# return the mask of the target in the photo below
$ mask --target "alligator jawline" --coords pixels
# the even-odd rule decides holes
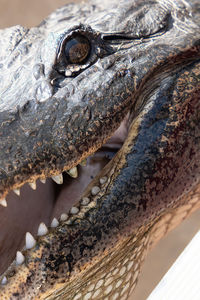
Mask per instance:
[[[24,244],[24,237],[28,231],[35,237],[37,236],[38,232],[39,224],[45,224],[50,227],[56,225],[57,220],[65,220],[69,214],[72,214],[76,212],[76,205],[80,200],[85,201],[85,205],[89,200],[86,198],[81,198],[83,191],[87,189],[91,181],[102,172],[101,171],[115,155],[122,146],[128,134],[128,118],[127,116],[119,128],[115,132],[113,136],[96,152],[92,156],[88,156],[86,165],[78,165],[78,178],[71,178],[67,173],[63,173],[63,184],[58,185],[52,180],[50,178],[46,180],[45,184],[38,180],[37,185],[37,189],[33,190],[28,184],[24,184],[20,190],[20,194],[18,197],[15,192],[10,192],[7,197],[8,207],[4,208],[0,206],[1,223],[0,252],[0,274],[2,274],[9,266],[14,259],[18,250],[23,248]],[[107,178],[101,177],[102,184]]]

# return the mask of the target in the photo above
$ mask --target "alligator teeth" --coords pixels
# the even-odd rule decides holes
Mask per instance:
[[[100,188],[98,186],[94,186],[91,191],[91,194],[95,196],[96,195],[100,192]]]
[[[58,175],[50,177],[53,179],[51,180],[53,180],[58,184],[63,184],[63,175],[61,174]]]
[[[24,262],[25,258],[23,254],[19,251],[17,251],[16,256],[16,264],[19,265],[20,265]]]
[[[44,184],[46,183],[46,179],[44,178],[39,180]]]
[[[4,276],[1,282],[2,285],[6,285],[7,281],[7,280],[6,276]]]
[[[73,214],[73,215],[78,213],[79,211],[80,210],[76,207],[72,207],[70,210],[70,213]]]
[[[54,228],[58,226],[59,224],[58,220],[55,218],[53,218],[53,219],[50,226],[52,227],[50,228]]]
[[[68,215],[64,213],[62,215],[61,213],[60,220],[62,221],[66,221],[68,219]]]
[[[68,173],[71,177],[76,178],[78,177],[78,172],[77,167],[74,167],[67,171],[67,175]]]
[[[90,200],[88,197],[83,197],[81,203],[81,205],[85,206],[89,204]]]
[[[32,235],[30,234],[32,233],[27,232],[26,235],[25,239],[26,243],[26,249],[31,249],[32,248],[36,245],[36,241]]]
[[[100,184],[102,184],[102,185],[106,183],[107,179],[107,177],[105,176],[101,178],[100,178],[99,182],[100,180]]]
[[[72,75],[72,72],[70,70],[66,70],[65,72],[65,76],[68,77]]]
[[[80,162],[81,167],[82,166],[86,166],[87,164],[87,159],[84,159],[84,160]]]
[[[48,233],[48,229],[44,223],[43,222],[41,223],[40,224],[38,228],[38,232],[37,235],[39,236],[43,236],[47,234]]]
[[[13,189],[13,191],[16,195],[20,196],[20,189]]]
[[[5,198],[0,200],[0,205],[4,206],[2,207],[7,207],[7,202]]]
[[[32,182],[30,182],[28,183],[30,187],[34,190],[36,190],[36,181]]]

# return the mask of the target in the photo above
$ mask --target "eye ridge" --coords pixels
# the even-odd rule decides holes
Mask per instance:
[[[89,40],[83,35],[79,33],[76,34],[67,39],[64,47],[64,53],[68,63],[73,64],[83,64],[87,59],[89,55],[91,50],[91,46]]]

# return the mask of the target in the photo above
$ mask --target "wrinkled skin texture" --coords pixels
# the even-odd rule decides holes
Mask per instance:
[[[200,16],[198,1],[137,1],[108,2],[96,1],[87,4],[69,5],[55,12],[38,27],[28,30],[19,26],[0,31],[1,56],[0,61],[0,198],[5,197],[12,190],[34,180],[58,174],[76,165],[103,145],[119,126],[129,111],[128,126],[128,135],[122,147],[111,161],[98,174],[85,189],[80,198],[87,195],[91,200],[87,206],[81,205],[80,199],[75,200],[80,211],[43,237],[37,239],[37,244],[33,249],[24,251],[26,262],[20,266],[15,266],[15,261],[5,273],[9,282],[0,288],[0,299],[85,299],[106,299],[126,299],[135,286],[141,263],[145,256],[146,250],[162,236],[193,211],[199,207],[200,180]],[[79,65],[63,64],[62,44],[74,31],[78,31],[90,40],[91,51],[81,70]],[[99,179],[105,175],[108,179],[96,196],[91,195],[91,188],[99,185]],[[44,200],[50,207],[54,201],[49,195]],[[58,63],[58,57],[62,57],[62,63]]]

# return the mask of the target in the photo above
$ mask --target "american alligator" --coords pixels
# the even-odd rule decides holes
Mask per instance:
[[[8,28],[0,31],[0,181],[1,246],[0,251],[1,276],[0,299],[114,299],[126,300],[136,284],[141,264],[149,248],[160,238],[199,206],[200,186],[200,9],[198,1],[143,0],[104,1],[92,0],[86,3],[67,5],[55,11],[37,27],[29,29],[19,26]],[[24,235],[26,244],[22,250]]]

